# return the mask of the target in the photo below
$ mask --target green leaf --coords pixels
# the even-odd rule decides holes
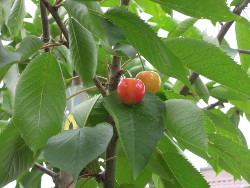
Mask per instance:
[[[101,22],[102,18],[88,11],[88,7],[89,8],[98,12],[102,13],[102,11],[100,7],[97,2],[87,2],[79,0],[68,0],[64,2],[64,6],[68,13],[73,17],[84,27],[94,34],[94,35],[103,40],[106,40],[106,38],[103,27],[102,28]]]
[[[93,37],[89,31],[79,24],[76,20],[72,19],[70,19],[69,24],[69,37],[70,49],[71,57],[75,71],[80,77],[83,83],[87,86],[92,84],[93,82],[92,78],[93,80],[96,71],[97,61],[97,48],[94,40]]]
[[[26,14],[25,5],[25,0],[16,0],[11,10],[11,12],[9,18],[7,22],[7,25],[11,34],[12,38],[13,37],[17,36],[22,26],[23,20]]]
[[[177,25],[174,29],[169,32],[168,37],[168,38],[172,38],[181,36],[184,33],[190,28],[197,22],[197,19],[193,18],[189,18],[183,21],[178,24]]]
[[[180,61],[170,50],[170,48],[167,48],[157,35],[150,28],[147,24],[136,15],[131,13],[124,9],[120,8],[111,8],[104,14],[108,19],[116,25],[123,29],[129,42],[139,51],[139,53],[155,67],[165,74],[176,78],[182,80],[185,84],[190,85],[188,81],[186,76],[186,72]]]
[[[247,73],[235,62],[224,52],[219,48],[212,44],[199,40],[187,38],[171,39],[165,41],[168,47],[181,59],[185,66],[211,80],[215,81],[236,91],[240,93],[250,97],[250,84],[250,79]]]
[[[213,96],[215,98],[228,100],[245,101],[247,100],[247,98],[232,90],[224,87],[222,86],[218,86],[213,88],[209,91],[212,97]]]
[[[238,108],[244,112],[246,113],[250,113],[250,101],[248,100],[242,101],[230,100],[229,102],[234,105],[234,106]]]
[[[119,52],[123,53],[127,56],[131,58],[134,58],[136,56],[137,52],[133,47],[133,46],[126,44],[119,44],[115,45],[113,50],[117,52]]]
[[[148,182],[150,181],[152,173],[148,170],[146,169],[142,171],[139,176],[135,179],[133,177],[129,162],[126,157],[117,157],[116,160],[116,168],[115,173],[116,180],[118,183],[119,184],[123,184],[127,183],[136,185],[139,187],[145,187]]]
[[[208,103],[209,95],[210,97],[209,91],[206,85],[205,85],[200,77],[198,77],[194,83],[193,86],[194,89],[196,94],[202,99],[203,99],[204,102]]]
[[[193,152],[202,156],[206,156],[207,148],[207,137],[204,123],[204,119],[202,114],[202,110],[199,108],[192,102],[188,100],[178,99],[171,100],[165,101],[166,109],[163,115],[165,126],[168,131],[181,143],[188,149]]]
[[[153,172],[155,173],[163,178],[169,186],[167,187],[185,187],[189,188],[198,187],[209,187],[208,183],[206,181],[202,176],[193,166],[187,159],[184,155],[184,153],[183,153],[169,136],[165,134],[162,138],[157,148],[156,153],[155,163],[151,164],[154,168],[156,163],[158,163],[158,167],[162,168],[161,169],[161,173],[160,174],[158,170]],[[165,176],[161,176],[162,174],[164,172]]]
[[[150,1],[140,0],[135,0],[135,1],[138,5],[141,10],[149,14],[150,14],[155,17],[159,18],[161,16],[165,16],[165,14],[160,5],[159,5],[155,3]],[[168,12],[169,13],[170,13],[169,9]]]
[[[16,179],[17,178],[23,173],[31,167],[35,161],[36,158],[33,153],[25,143],[20,134],[18,130],[13,124],[11,121],[4,130],[0,134],[0,149],[1,147],[0,154],[0,185],[1,187]]]
[[[165,152],[167,153],[162,154],[162,156],[164,159],[166,164],[169,168],[178,182],[181,186],[186,188],[201,187],[206,187],[208,188],[209,186],[205,179],[202,176],[189,162],[186,158],[179,154],[170,152]]]
[[[240,145],[233,141],[229,138],[216,133],[210,133],[208,134],[209,142],[209,147],[211,147],[227,165],[242,176],[246,181],[250,182],[250,150],[245,146]]]
[[[1,0],[0,3],[0,30],[2,26],[5,21],[7,21],[10,11],[11,7],[11,1],[9,0]]]
[[[0,135],[1,133],[5,128],[8,124],[9,122],[4,120],[0,120]]]
[[[21,58],[21,57],[18,53],[9,51],[5,49],[1,44],[0,47],[0,80],[2,80],[4,76],[9,69],[13,64],[18,62]]]
[[[110,45],[115,45],[115,44],[124,40],[126,40],[125,34],[123,30],[116,26],[111,22],[105,19],[102,19],[101,22],[105,33],[107,37],[108,41]]]
[[[87,121],[87,125],[90,126],[95,126],[97,124],[107,121],[108,112],[107,111],[103,105],[103,98],[99,98],[96,102],[92,109],[91,113],[90,113]]]
[[[86,127],[78,129],[72,130],[64,131],[57,135],[50,138],[47,143],[44,149],[44,155],[46,160],[57,167],[64,170],[69,173],[73,175],[74,179],[76,180],[79,174],[84,167],[89,163],[96,158],[105,151],[108,144],[113,134],[113,130],[111,126],[106,123],[97,125],[96,127]]]
[[[18,188],[35,187],[41,187],[41,178],[43,174],[44,173],[39,170],[39,169],[34,168],[30,171],[28,171],[24,173],[21,177],[16,180],[16,187],[14,188]]]
[[[238,49],[241,49],[250,50],[250,45],[248,41],[250,36],[250,24],[248,21],[243,23],[239,22],[236,22],[235,27],[236,37],[237,41]],[[245,54],[239,53],[240,59],[241,64],[244,69],[247,70],[250,66],[250,59],[249,54]]]
[[[210,0],[204,1],[188,0],[190,1],[182,0],[175,1],[169,0],[152,0],[152,1],[168,7],[179,12],[192,17],[199,18],[204,18],[209,19],[215,21],[223,21],[227,22],[232,20],[236,20],[240,19],[240,17],[232,13],[228,7],[227,6],[225,1],[223,0]]]
[[[98,187],[98,183],[92,178],[90,179],[86,182],[85,183],[86,179],[87,178],[81,178],[80,181],[79,179],[75,185],[75,188],[81,188],[85,187],[90,188],[97,188]]]
[[[25,60],[38,51],[43,45],[43,43],[38,37],[30,35],[30,36],[25,37],[20,44],[20,45],[16,52],[18,52],[22,57],[20,61],[24,61]]]
[[[34,151],[36,151],[44,146],[49,138],[54,135],[60,132],[66,104],[65,87],[60,68],[55,58],[49,53],[45,53],[45,54],[38,56],[34,59],[30,63],[23,72],[20,78],[19,82],[17,86],[16,95],[14,105],[14,111],[13,120],[15,125],[19,130],[27,145]]]
[[[123,184],[118,187],[119,188],[139,188],[139,187],[133,184]]]
[[[14,105],[14,100],[16,89],[17,84],[19,79],[19,73],[18,66],[15,64],[11,66],[11,67],[6,74],[4,78],[4,83],[5,83],[9,93],[10,97],[10,103],[13,109]]]
[[[242,139],[240,131],[230,120],[227,115],[226,115],[222,112],[220,110],[214,109],[212,110],[206,110],[204,111],[206,115],[210,118],[214,125],[216,131],[220,133],[220,134],[228,137],[234,141],[240,144],[244,144],[245,141],[243,140]]]
[[[88,118],[93,108],[97,101],[100,97],[100,95],[98,95],[94,97],[89,99],[78,105],[73,109],[72,114],[74,117],[78,126],[81,127],[85,127],[87,123]]]
[[[163,102],[156,96],[150,93],[146,93],[143,99],[140,103],[131,106],[123,104],[115,92],[109,96],[104,98],[104,105],[113,118],[116,124],[121,141],[128,159],[130,163],[134,178],[138,176],[140,172],[144,169],[161,136],[163,132],[162,114],[165,108]]]
[[[233,0],[230,5],[231,6],[238,6],[245,0]]]

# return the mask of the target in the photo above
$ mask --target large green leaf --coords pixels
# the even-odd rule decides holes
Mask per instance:
[[[168,0],[152,0],[152,1],[168,7],[172,9],[187,15],[190,16],[197,18],[206,18],[215,21],[223,21],[228,22],[226,21],[236,20],[241,18],[234,14],[233,14],[227,6],[225,0],[205,0],[201,1],[193,0],[180,0],[176,1]]]
[[[89,99],[78,105],[73,109],[72,114],[73,115],[76,122],[79,127],[83,127],[86,126],[87,121],[93,108],[97,101],[100,97],[100,95],[98,95],[94,97]]]
[[[103,105],[103,98],[99,98],[94,105],[91,111],[91,112],[88,117],[87,121],[87,125],[90,126],[95,126],[97,124],[107,121],[108,113],[104,106]]]
[[[249,41],[250,35],[250,23],[248,22],[240,23],[242,22],[236,22],[235,27],[236,36],[238,48],[241,49],[250,50],[250,45]],[[247,71],[250,66],[250,58],[249,54],[245,54],[239,53],[240,59],[240,60],[242,67]]]
[[[199,40],[187,38],[180,39],[171,39],[165,41],[167,45],[176,55],[176,56],[180,58],[185,66],[198,73],[210,79],[241,93],[250,97],[250,79],[247,73],[235,62],[224,52],[219,48],[212,44]]]
[[[9,0],[1,0],[0,3],[0,30],[3,24],[8,18],[11,8],[11,1]]]
[[[44,173],[38,169],[36,168],[32,168],[32,170],[30,171],[25,172],[23,175],[16,180],[16,186],[15,188],[37,187],[41,187],[41,178]]]
[[[247,98],[232,90],[224,87],[222,86],[218,86],[213,88],[209,91],[212,97],[213,96],[215,98],[227,100],[245,101],[247,101]]]
[[[202,110],[195,105],[192,101],[181,99],[175,99],[173,100],[169,100],[165,102],[166,108],[163,116],[166,129],[181,143],[188,149],[193,152],[202,156],[206,156],[207,148],[207,138]]]
[[[109,42],[109,44],[114,46],[115,45],[119,42],[125,40],[126,38],[125,39],[125,34],[123,30],[116,26],[111,22],[106,19],[102,19],[101,22],[105,33]]]
[[[136,15],[131,13],[124,9],[120,8],[111,8],[105,13],[105,17],[106,17],[112,22],[124,30],[126,34],[128,40],[139,52],[146,59],[154,66],[166,75],[174,77],[183,81],[184,83],[189,85],[189,83],[186,76],[186,72],[180,61],[170,50],[160,39],[157,34],[153,32],[147,24]]]
[[[131,167],[134,177],[137,177],[139,174],[145,167],[160,138],[163,132],[163,125],[162,114],[165,108],[163,102],[156,96],[150,93],[146,93],[143,99],[140,103],[131,106],[123,104],[115,92],[111,95],[104,98],[104,105],[105,107],[114,119],[120,137],[126,154],[130,163]]]
[[[135,0],[135,2],[139,5],[137,6],[141,9],[140,10],[152,15],[153,16],[159,18],[161,16],[165,16],[165,14],[160,5],[159,5],[155,3],[150,1],[140,0]]]
[[[157,149],[155,153],[155,158],[150,164],[151,169],[152,167],[153,172],[160,176],[160,177],[164,179],[165,183],[169,186],[166,187],[183,187],[187,188],[200,187],[209,187],[208,183],[205,180],[202,176],[193,166],[187,159],[183,153],[169,136],[165,134],[162,138],[158,145]]]
[[[0,80],[2,80],[4,76],[9,69],[13,64],[18,62],[21,58],[21,55],[15,52],[13,52],[6,50],[1,44],[0,47]]]
[[[168,37],[168,38],[172,38],[180,36],[184,33],[190,28],[197,22],[197,19],[193,18],[189,18],[183,21],[178,24],[177,25],[174,29],[169,32]]]
[[[0,133],[5,129],[9,122],[4,120],[0,120]]]
[[[19,48],[17,50],[18,53],[21,54],[22,57],[20,61],[24,61],[25,60],[35,53],[42,47],[43,43],[38,37],[30,35],[30,36],[25,37],[20,44]]]
[[[64,2],[64,6],[65,8],[71,16],[75,18],[79,23],[95,35],[103,40],[107,39],[106,38],[103,28],[100,21],[101,21],[102,18],[88,11],[88,7],[89,8],[98,12],[102,13],[102,11],[100,7],[97,2],[84,2],[80,0],[68,0]]]
[[[30,63],[23,72],[18,83],[16,93],[14,105],[14,111],[13,120],[15,125],[19,130],[26,143],[33,151],[37,151],[38,149],[44,146],[48,139],[52,136],[56,134],[61,131],[62,122],[64,114],[64,109],[66,104],[65,87],[63,80],[61,71],[59,66],[55,58],[49,53],[45,53],[45,54],[38,56],[34,59]]]
[[[70,49],[71,57],[74,67],[75,70],[80,77],[82,81],[85,85],[91,85],[93,82],[92,78],[93,80],[96,71],[97,61],[97,48],[94,40],[93,37],[89,31],[78,23],[75,19],[71,18],[69,22],[69,35]]]
[[[89,163],[96,158],[105,151],[108,144],[113,134],[113,130],[111,126],[106,123],[97,125],[96,127],[86,127],[78,129],[72,130],[64,131],[57,135],[50,138],[47,143],[44,149],[44,155],[46,160],[57,167],[68,172],[73,175],[74,179],[76,179],[83,168]]]
[[[11,121],[4,130],[0,134],[0,167],[0,185],[1,187],[16,179],[17,178],[23,173],[31,167],[35,160],[34,154],[33,153],[25,143],[20,134],[18,130],[13,124]]]
[[[240,130],[234,125],[228,117],[228,116],[224,114],[224,113],[217,109],[212,109],[214,110],[206,110],[205,113],[211,120],[212,121],[217,132],[218,132],[223,135],[228,137],[234,141],[240,144],[244,144],[245,141],[243,140],[242,139]]]
[[[229,138],[225,136],[223,136],[217,133],[210,133],[208,134],[209,142],[209,147],[210,147],[217,153],[221,160],[222,160],[234,171],[240,174],[246,181],[250,182],[250,150],[245,146],[243,146],[235,142]]]
[[[17,36],[22,26],[23,20],[26,14],[25,7],[25,0],[16,0],[11,10],[11,12],[9,18],[7,22],[7,25],[8,27],[12,37],[13,37]]]
[[[115,171],[116,181],[120,184],[126,184],[124,183],[134,184],[138,186],[139,187],[145,187],[148,182],[150,181],[152,173],[147,169],[143,170],[141,174],[135,179],[134,180],[133,176],[128,159],[125,157],[120,157],[118,156],[116,160],[116,167]]]

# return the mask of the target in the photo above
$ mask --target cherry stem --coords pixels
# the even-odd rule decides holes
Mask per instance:
[[[141,56],[139,54],[134,57],[128,60],[122,65],[121,64],[121,68],[123,68],[129,63],[135,59]]]
[[[75,93],[67,98],[67,100],[68,100],[79,94],[87,91],[92,90],[97,88],[98,87],[95,86],[87,88]]]
[[[91,176],[92,177],[94,176],[90,174],[85,174],[80,176],[79,175],[78,180],[82,178],[89,177]],[[64,188],[69,188],[70,186],[71,185],[75,182],[73,181],[72,181]]]

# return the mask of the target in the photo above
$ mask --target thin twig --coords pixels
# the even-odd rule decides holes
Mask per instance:
[[[246,54],[250,54],[250,50],[240,49],[236,49],[239,53]]]
[[[80,188],[84,186],[83,185],[89,181],[92,177],[87,177],[86,180],[83,181],[83,183],[81,183]]]
[[[224,37],[233,23],[234,23],[234,21],[230,21],[230,22],[225,23],[221,28],[220,32],[218,33],[217,38],[220,44],[221,44],[221,43],[224,38]],[[240,3],[242,4],[234,8],[233,13],[238,14],[236,15],[240,15],[243,9],[245,9],[250,1],[250,0],[244,0],[244,2]]]
[[[131,62],[135,59],[139,57],[140,57],[140,55],[136,55],[136,56],[128,60],[122,65],[121,64],[121,68],[124,68],[127,64]]]
[[[102,80],[106,82],[108,81],[108,79],[104,77],[100,76],[96,76],[97,78]]]
[[[53,180],[57,178],[57,173],[56,173],[53,171],[49,169],[38,163],[35,163],[34,166],[41,171],[48,175],[52,177]]]
[[[79,175],[78,180],[82,178],[88,177],[92,177],[94,175],[89,174],[85,174],[80,176]],[[64,188],[69,188],[70,186],[71,185],[75,182],[73,181],[72,181]]]
[[[99,16],[103,17],[106,16],[102,13],[98,11],[88,8],[87,8],[89,12],[91,12]]]
[[[67,100],[68,100],[79,94],[90,90],[95,89],[98,87],[95,86],[87,88],[75,93],[67,98]]]
[[[205,107],[202,109],[209,110],[214,109],[216,106],[223,105],[223,102],[219,101],[216,102]]]
[[[104,86],[103,86],[97,77],[96,75],[93,79],[94,82],[96,86],[96,88],[98,88],[102,95],[104,97],[108,95],[108,93]]]
[[[108,0],[103,0],[98,4],[101,5],[107,1]]]
[[[40,4],[41,20],[42,24],[43,36],[43,41],[44,43],[48,43],[50,39],[49,21],[48,20],[47,10],[45,6],[44,5],[41,0],[40,0]],[[50,51],[49,47],[48,47],[44,48],[45,53],[46,52],[49,52]]]
[[[41,0],[47,9],[51,14],[55,20],[57,24],[62,32],[67,41],[67,42],[66,46],[69,47],[69,44],[68,31],[66,27],[62,21],[59,15],[57,10],[59,9],[51,5],[48,1],[49,0]]]
[[[52,44],[48,44],[41,47],[41,49],[49,49],[49,47],[60,46],[65,44],[61,43],[50,43]]]
[[[224,38],[224,37],[233,23],[235,21],[231,21],[226,23],[221,27],[221,28],[217,36],[217,38],[219,42],[220,45],[221,43]],[[250,0],[244,0],[244,2],[240,5],[234,8],[233,13],[234,13],[238,15],[240,15],[243,9],[247,7],[247,6],[250,1]],[[185,96],[188,94],[189,88],[187,86],[183,86],[181,90],[180,89],[179,93]],[[198,75],[197,73],[193,72],[190,76],[190,78],[195,78],[191,84],[193,84],[198,77],[197,75]],[[191,83],[191,80],[190,81]]]

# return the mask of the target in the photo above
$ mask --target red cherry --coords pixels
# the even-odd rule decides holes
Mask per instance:
[[[143,82],[141,80],[133,78],[128,78],[121,80],[121,81],[118,85],[117,89],[118,93],[118,96],[123,103],[130,105],[136,104],[140,102],[143,98],[145,94],[145,86]]]

